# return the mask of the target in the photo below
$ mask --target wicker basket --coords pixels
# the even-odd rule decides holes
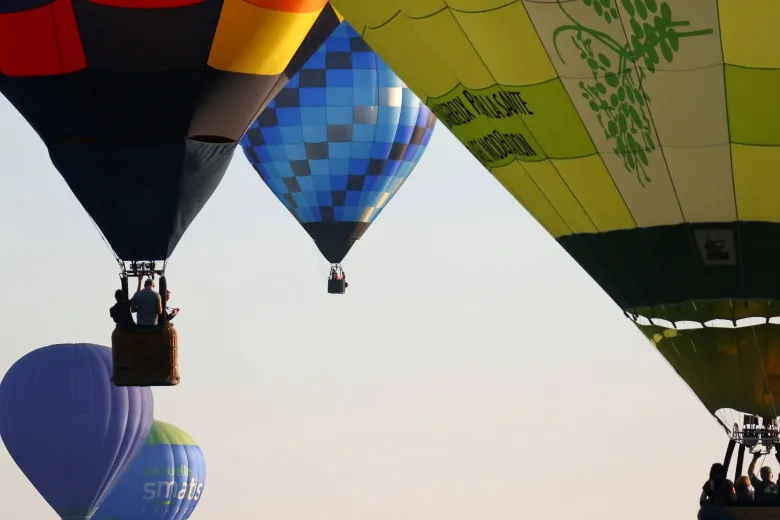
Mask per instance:
[[[178,335],[172,324],[169,322],[161,326],[147,329],[134,327],[117,326],[112,334],[113,368],[112,382],[117,386],[174,386],[179,384],[180,380],[178,369]]]

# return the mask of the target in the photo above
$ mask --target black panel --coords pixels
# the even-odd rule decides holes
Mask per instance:
[[[623,309],[627,309],[693,301],[727,299],[780,299],[780,224],[757,222],[716,224],[686,224],[561,237],[559,242]]]
[[[328,142],[315,143],[309,142],[304,142],[305,148],[306,156],[308,160],[323,160],[329,158],[329,149]]]
[[[306,69],[298,71],[298,88],[312,88],[316,87],[323,88],[327,86],[326,77],[326,69]]]
[[[303,227],[312,238],[324,257],[331,263],[341,263],[356,241],[360,239],[371,223],[355,222],[334,222],[307,223],[302,224]]]
[[[372,125],[377,123],[379,110],[377,106],[353,106],[353,124],[368,124]],[[417,126],[415,130],[416,132]]]
[[[350,51],[354,53],[357,52],[362,52],[371,53],[374,51],[367,42],[362,38],[352,38],[349,40],[350,46]]]
[[[44,141],[74,141],[95,139],[101,135],[93,101],[94,93],[88,72],[83,70],[69,75],[20,78],[0,75],[0,90],[28,122]]]
[[[187,134],[191,119],[197,100],[203,74],[200,70],[196,72],[155,72],[143,73],[90,71],[94,96],[90,104],[100,118],[99,125],[101,138],[106,140],[129,141],[147,141],[155,139],[166,140],[177,138],[183,139]]]
[[[352,69],[352,54],[349,52],[328,52],[326,55],[326,69]]]
[[[236,144],[213,144],[182,140],[168,143],[117,144],[49,145],[52,161],[83,206],[104,234],[118,256],[124,260],[167,259],[183,234],[220,183],[233,155]]]
[[[332,125],[328,124],[327,127],[327,138],[329,142],[348,142],[352,141],[352,134],[353,126],[345,124],[343,125]]]
[[[73,0],[73,5],[88,65],[91,70],[124,72],[137,71],[201,71],[206,65],[222,6],[222,0],[206,0],[195,5],[158,9],[130,9],[101,5],[85,0]]]
[[[275,108],[300,107],[300,98],[298,89],[291,88],[289,89],[285,89],[280,92],[274,97],[275,103]]]

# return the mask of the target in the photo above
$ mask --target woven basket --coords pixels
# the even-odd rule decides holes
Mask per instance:
[[[161,326],[147,329],[134,327],[117,326],[112,334],[113,368],[112,382],[117,386],[174,386],[179,384],[180,380],[178,369],[178,337],[176,329],[169,322]]]

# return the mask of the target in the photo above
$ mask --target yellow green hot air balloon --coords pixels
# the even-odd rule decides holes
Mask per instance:
[[[780,329],[773,318],[780,315],[780,35],[780,2],[773,0],[421,0],[334,0],[334,4],[372,47],[492,173],[618,303],[736,440],[751,443],[761,440],[738,424],[743,413],[765,417],[765,448],[778,441],[773,421],[780,413]],[[755,418],[748,418],[747,430],[754,430]]]

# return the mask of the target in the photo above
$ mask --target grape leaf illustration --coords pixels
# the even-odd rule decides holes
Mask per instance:
[[[662,60],[668,63],[673,61],[683,39],[712,34],[714,29],[687,30],[691,22],[675,20],[669,4],[655,0],[618,0],[600,0],[579,0],[584,5],[590,8],[607,24],[628,22],[627,43],[621,43],[605,32],[581,24],[564,7],[565,0],[555,0],[570,23],[559,27],[553,32],[553,43],[559,58],[565,63],[559,47],[558,38],[565,34],[569,35],[580,59],[587,63],[592,72],[592,79],[579,81],[579,89],[599,122],[607,140],[614,142],[613,152],[622,159],[625,170],[635,173],[639,183],[643,186],[653,181],[646,172],[650,161],[649,154],[657,148],[648,107],[651,100],[641,86],[647,74],[653,74]]]

